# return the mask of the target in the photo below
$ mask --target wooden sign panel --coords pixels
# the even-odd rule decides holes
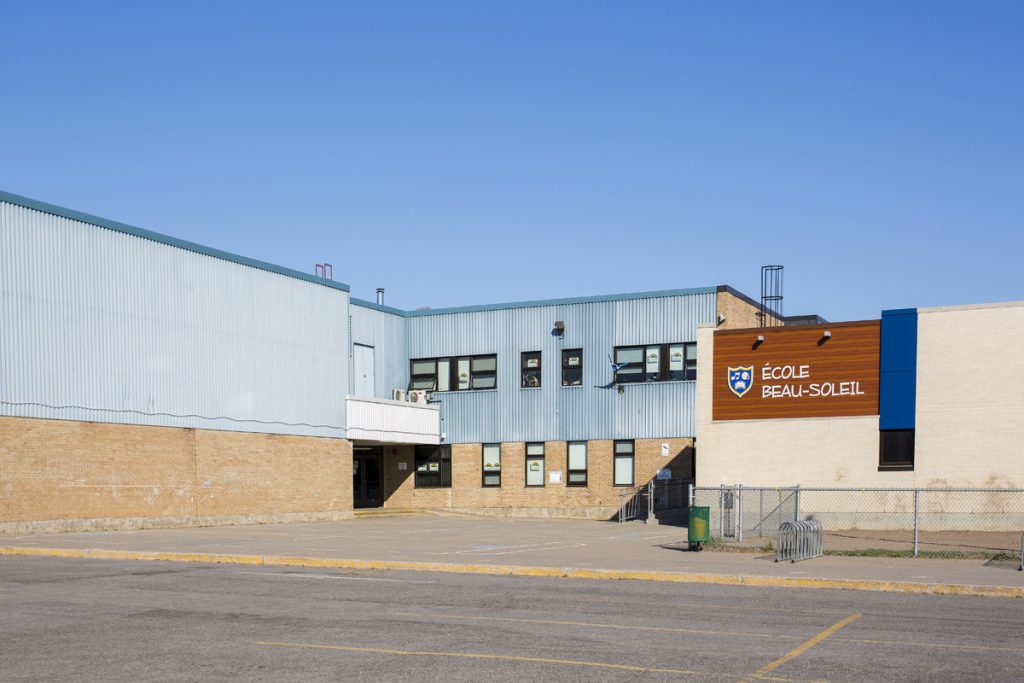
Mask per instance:
[[[713,364],[713,420],[721,420],[878,415],[880,324],[879,320],[815,325],[716,331],[714,335]],[[756,342],[759,335],[765,337],[763,342]]]

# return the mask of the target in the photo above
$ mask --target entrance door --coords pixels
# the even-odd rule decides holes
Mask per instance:
[[[375,387],[374,368],[374,347],[354,343],[353,350],[354,393],[358,396],[374,396]]]
[[[382,468],[382,455],[383,451],[381,447],[366,447],[356,446],[354,450],[353,459],[354,508],[381,507],[383,503]]]

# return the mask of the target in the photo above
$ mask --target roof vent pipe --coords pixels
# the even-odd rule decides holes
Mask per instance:
[[[384,304],[384,295],[385,289],[381,287],[376,288],[376,302],[379,306]]]

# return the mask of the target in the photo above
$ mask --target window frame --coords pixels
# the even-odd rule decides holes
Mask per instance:
[[[583,348],[573,348],[571,349],[563,349],[561,352],[561,387],[582,387],[583,383],[584,355]],[[575,383],[567,382],[566,376],[568,370],[579,371],[579,380]],[[578,355],[579,359],[578,365],[569,365],[568,360],[574,354]]]
[[[567,441],[566,446],[566,486],[581,487],[587,487],[589,482],[588,470],[589,468],[589,456],[588,441]],[[572,468],[571,450],[573,445],[583,445],[583,450],[584,466],[582,470]],[[579,474],[582,473],[583,477],[582,481],[573,481],[573,474]]]
[[[628,487],[635,486],[636,478],[636,462],[635,464],[636,455],[635,440],[615,440],[613,443],[613,465],[612,470],[613,478],[612,485],[618,487]],[[628,458],[630,459],[631,467],[631,480],[627,483],[619,483],[617,480],[617,461],[621,458]],[[630,451],[629,455],[620,455],[618,451],[619,444],[630,444]]]
[[[521,380],[520,389],[533,389],[542,387],[542,370],[543,366],[542,355],[542,351],[529,351],[520,353],[520,376]],[[535,356],[537,363],[535,368],[528,368],[527,365],[528,360],[532,360]],[[535,380],[536,384],[528,384],[528,372],[530,377]]]
[[[540,488],[545,486],[546,482],[546,451],[544,442],[527,442],[524,444],[525,464],[524,472],[525,474],[525,487],[530,488]],[[530,484],[529,479],[530,469],[529,465],[532,460],[539,460],[541,464],[541,472],[540,483]],[[540,454],[530,454],[530,446],[540,446]]]
[[[878,471],[890,472],[895,471],[914,471],[915,463],[916,431],[913,427],[909,429],[879,430],[879,454]],[[887,451],[896,451],[907,457],[900,459],[887,454]],[[902,442],[898,439],[903,436]]]
[[[477,391],[493,391],[498,389],[498,357],[497,353],[487,354],[431,357],[410,359],[410,373],[409,390],[425,390],[434,392]],[[464,361],[468,364],[468,376],[466,382],[467,386],[461,389],[459,385],[459,364]],[[434,366],[433,374],[421,373],[417,374],[413,372],[416,363],[432,362]],[[478,371],[474,369],[476,362],[492,358],[494,362],[494,371]],[[441,377],[441,368],[445,362],[448,366],[448,389],[438,389],[442,386]],[[415,386],[418,377],[421,381],[428,377],[432,377],[432,388],[425,389]],[[479,378],[485,378],[493,375],[493,386],[474,386]]]
[[[643,384],[665,382],[696,381],[696,342],[670,342],[658,344],[638,344],[613,347],[612,359],[615,364],[619,364],[619,353],[625,351],[639,351],[641,355],[640,361],[631,361],[627,367],[639,364],[639,375],[635,371],[630,375],[637,375],[639,379],[624,379],[621,375],[621,371],[615,371],[613,379],[614,384]],[[671,353],[674,347],[682,347],[682,369],[674,372],[682,372],[682,378],[672,378]],[[648,372],[648,354],[655,349],[658,355],[657,362],[658,371],[654,373]]]
[[[502,457],[501,448],[501,443],[485,443],[481,445],[481,486],[484,488],[501,488]],[[488,447],[497,447],[498,453],[498,458],[497,462],[498,468],[495,472],[494,470],[487,471],[487,457],[486,453]],[[488,476],[497,477],[497,483],[488,483]]]
[[[414,488],[451,488],[451,446],[446,444],[436,446],[426,445],[417,445],[414,449]],[[437,478],[437,483],[425,483],[422,478],[426,476],[436,476],[429,472],[421,472],[420,466],[430,462],[436,457],[439,464]],[[436,449],[430,456],[422,455],[427,449]]]

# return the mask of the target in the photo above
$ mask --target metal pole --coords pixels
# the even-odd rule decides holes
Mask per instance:
[[[693,507],[694,503],[694,483],[691,481],[688,485],[688,508]]]
[[[794,521],[799,521],[800,515],[800,485],[798,484],[795,488],[795,514]]]
[[[763,499],[764,497],[764,490],[762,487],[759,491],[759,505],[758,528],[758,536],[763,538],[764,505]]]
[[[742,543],[743,539],[743,517],[742,494],[743,487],[741,483],[737,487],[737,499],[736,503],[737,509],[737,523],[738,529],[737,533],[738,537],[738,542]]]
[[[914,557],[918,557],[919,541],[919,490],[915,488],[914,493],[914,544],[913,553]]]
[[[720,504],[719,527],[720,533],[719,538],[724,539],[724,527],[725,505],[725,484],[720,484]]]

